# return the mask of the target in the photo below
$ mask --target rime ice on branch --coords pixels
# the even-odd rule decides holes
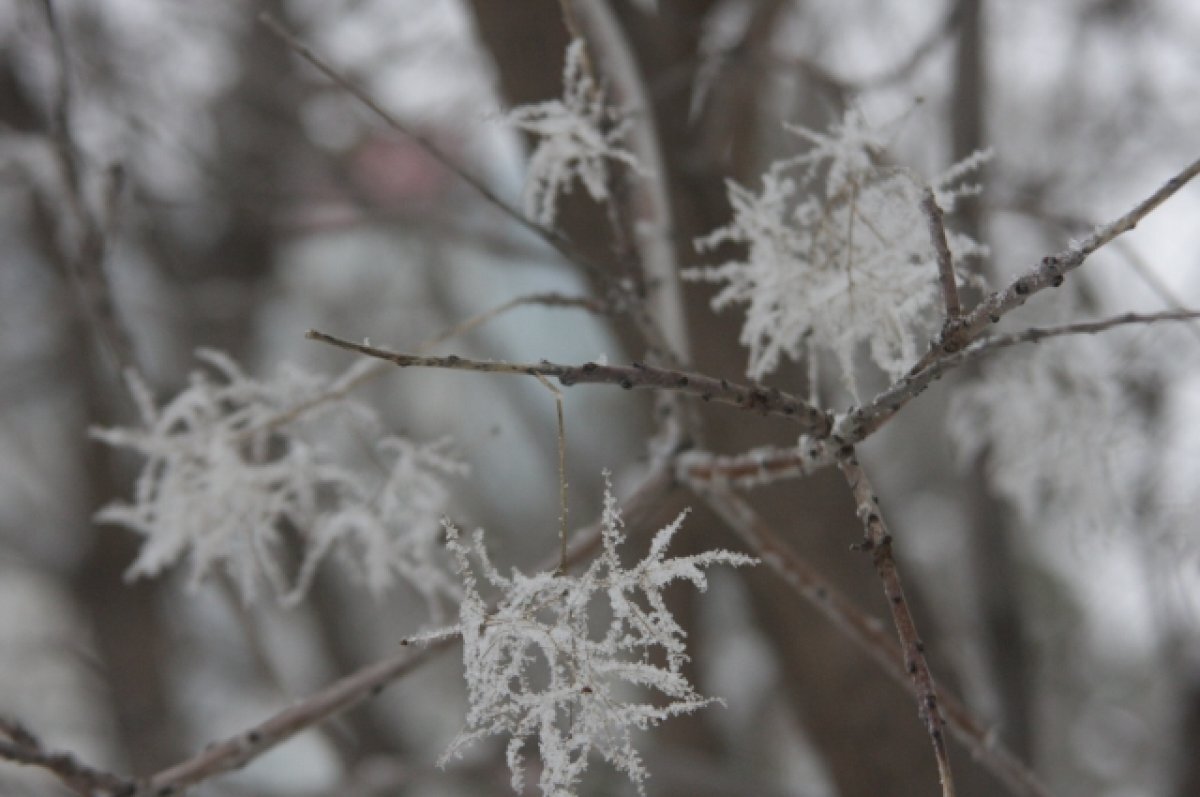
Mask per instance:
[[[847,387],[854,393],[853,358],[858,347],[866,345],[874,362],[894,378],[905,371],[920,353],[920,343],[937,322],[939,294],[937,261],[920,207],[926,185],[909,171],[879,164],[885,153],[883,133],[868,126],[859,111],[852,110],[825,135],[797,127],[789,129],[814,145],[806,154],[774,163],[763,176],[761,193],[728,180],[727,186],[734,215],[732,223],[699,240],[698,249],[710,250],[727,243],[745,247],[745,259],[689,270],[686,277],[723,284],[712,303],[718,310],[735,303],[748,306],[740,341],[751,350],[747,374],[757,379],[775,370],[784,354],[794,360],[830,352],[836,357]],[[934,179],[931,186],[939,206],[951,211],[956,198],[977,190],[960,182],[988,156],[977,153]],[[951,232],[947,242],[960,268],[964,258],[982,255],[985,249],[969,237]]]
[[[558,196],[569,192],[575,179],[580,180],[593,200],[600,202],[608,200],[608,161],[619,161],[637,172],[640,168],[633,154],[620,145],[628,128],[606,104],[602,93],[585,67],[585,45],[580,39],[568,46],[564,71],[564,98],[514,108],[505,118],[512,126],[536,136],[537,143],[528,165],[524,198],[525,212],[547,229],[555,224]]]

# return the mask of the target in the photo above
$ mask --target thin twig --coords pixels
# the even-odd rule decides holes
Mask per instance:
[[[653,367],[638,363],[628,366],[610,366],[590,362],[579,365],[566,365],[543,361],[536,363],[515,363],[473,360],[456,356],[432,357],[398,353],[368,345],[355,343],[310,329],[306,337],[351,351],[385,360],[401,367],[427,367],[482,372],[555,377],[564,387],[579,384],[611,384],[627,389],[648,389],[673,391],[763,414],[789,418],[799,423],[805,432],[825,435],[830,427],[830,416],[799,398],[773,388],[751,387],[700,374]]]
[[[944,301],[947,324],[954,324],[962,314],[961,302],[958,293],[952,255],[950,251],[943,221],[943,211],[937,202],[932,188],[926,188],[920,206],[926,217],[931,243],[935,252],[938,268],[940,286]]]
[[[568,531],[567,526],[568,504],[568,487],[566,473],[566,440],[562,392],[551,383],[546,377],[539,374],[535,376],[540,383],[550,391],[554,397],[556,407],[557,429],[557,443],[559,476],[560,504],[559,526],[560,557],[558,571],[562,575],[568,568],[567,545]]]
[[[1081,266],[1089,256],[1121,235],[1133,229],[1148,215],[1200,174],[1200,160],[1196,160],[1170,179],[1151,195],[1114,221],[1098,227],[1088,236],[1054,255],[1047,256],[1008,285],[986,297],[952,329],[944,331],[931,341],[929,351],[909,370],[909,377],[926,369],[938,359],[957,352],[992,324],[999,322],[1004,315],[1022,305],[1032,296],[1048,287],[1061,286],[1066,274]]]
[[[831,436],[842,444],[856,444],[872,434],[893,417],[901,408],[949,371],[962,366],[998,349],[1055,337],[1083,334],[1095,334],[1128,325],[1145,325],[1163,322],[1200,320],[1200,310],[1182,310],[1147,314],[1131,313],[1091,322],[1085,322],[1053,327],[1031,328],[1016,333],[983,337],[954,354],[936,359],[920,372],[902,377],[864,406],[853,410],[835,421]]]
[[[854,644],[876,661],[890,677],[915,696],[917,690],[907,671],[901,649],[877,619],[868,615],[839,591],[819,570],[799,556],[770,525],[765,522],[744,499],[726,490],[704,483],[691,483],[691,487],[741,538],[753,553],[757,556],[798,595],[814,607]],[[995,738],[995,734],[956,697],[940,689],[941,705],[950,731],[984,767],[1006,785],[1012,794],[1024,797],[1049,797],[1050,793],[1033,772]]]
[[[98,338],[106,344],[119,373],[132,364],[134,351],[130,335],[118,317],[106,268],[108,244],[116,224],[125,174],[119,164],[111,165],[104,173],[99,208],[87,198],[85,166],[74,133],[73,110],[74,93],[71,78],[70,55],[66,37],[52,0],[42,0],[46,22],[52,38],[57,65],[57,74],[52,116],[51,137],[64,184],[63,195],[78,227],[74,251],[60,253],[70,279],[74,283],[84,316],[95,330]]]
[[[569,260],[592,270],[593,266],[577,258],[577,253],[560,234],[535,222],[515,207],[497,195],[484,181],[467,170],[430,139],[413,129],[382,106],[367,92],[325,60],[269,13],[264,12],[259,15],[259,21],[288,47],[336,85],[359,101],[391,128],[417,144],[442,166],[459,178],[483,198],[511,219],[545,240]]]
[[[879,508],[879,501],[852,448],[848,446],[838,453],[838,463],[854,495],[858,515],[864,526],[864,539],[856,548],[870,553],[884,590],[903,651],[905,668],[910,676],[918,702],[918,711],[932,742],[944,797],[954,797],[955,793],[944,732],[945,720],[939,706],[937,689],[924,654],[924,645],[920,638],[906,598],[892,549],[892,539]]]
[[[1090,235],[1057,254],[1047,257],[1005,288],[995,292],[983,300],[963,319],[968,339],[973,339],[984,329],[1008,312],[1022,305],[1034,294],[1046,288],[1060,286],[1065,275],[1082,265],[1089,256],[1119,236],[1133,229],[1147,216],[1186,185],[1200,173],[1200,160],[1196,160],[1165,183],[1155,192],[1119,218],[1094,230]]]
[[[541,293],[517,297],[456,324],[432,338],[416,345],[415,351],[419,353],[427,351],[444,342],[460,336],[505,313],[523,306],[538,306],[568,308],[577,308],[601,315],[609,312],[608,306],[600,300],[553,293]],[[277,428],[295,420],[313,409],[343,398],[355,389],[389,370],[383,362],[356,373],[347,372],[340,377],[324,392],[306,401],[282,411],[255,427],[245,430],[242,434],[247,438],[255,434]]]
[[[694,450],[684,452],[676,459],[676,475],[682,481],[695,484],[709,484],[720,487],[728,486],[746,489],[764,486],[785,479],[805,477],[818,470],[834,463],[836,459],[832,448],[825,441],[806,439],[799,446],[787,448],[767,447],[753,449],[737,455],[723,456],[704,451]]]
[[[70,753],[46,750],[38,738],[25,727],[11,720],[0,718],[0,738],[0,752],[0,758],[14,763],[41,768],[50,772],[72,791],[87,797],[98,794],[107,795],[131,794],[135,784],[128,779],[83,763]]]

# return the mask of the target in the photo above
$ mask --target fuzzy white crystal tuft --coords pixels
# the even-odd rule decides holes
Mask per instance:
[[[187,558],[191,565],[190,587],[195,588],[218,567],[226,571],[247,603],[259,596],[264,580],[284,603],[295,603],[304,595],[321,560],[333,550],[377,594],[401,577],[432,602],[436,594],[457,596],[457,586],[434,561],[439,549],[439,521],[446,499],[445,478],[465,472],[465,466],[448,454],[446,440],[424,445],[393,436],[376,443],[384,474],[355,470],[308,437],[314,418],[346,420],[373,428],[378,424],[371,409],[344,397],[345,388],[359,376],[359,366],[334,381],[285,367],[269,382],[249,378],[226,354],[202,349],[196,356],[214,372],[194,371],[186,388],[160,409],[137,374],[128,377],[141,417],[141,428],[93,429],[93,436],[110,445],[134,450],[145,458],[131,503],[115,503],[99,511],[97,520],[127,526],[145,538],[127,577],[155,576]],[[304,553],[297,576],[288,577],[288,539],[296,539]]]
[[[617,553],[625,532],[611,487],[605,493],[602,551],[580,576],[555,572],[503,575],[490,563],[480,531],[469,546],[448,523],[449,546],[458,560],[464,584],[459,626],[464,642],[464,666],[470,701],[467,724],[443,757],[443,764],[475,740],[494,735],[508,735],[507,758],[515,791],[523,791],[523,747],[534,741],[542,764],[538,783],[544,796],[573,796],[592,752],[598,753],[642,790],[646,772],[633,743],[632,731],[652,727],[673,716],[695,711],[715,701],[698,694],[681,671],[687,660],[685,634],[664,603],[662,589],[674,581],[687,580],[701,590],[707,586],[703,568],[716,564],[739,566],[755,563],[750,557],[725,551],[712,551],[693,556],[666,558],[666,550],[684,515],[656,533],[646,559],[625,570]],[[504,594],[491,612],[479,591],[479,578]],[[658,692],[658,699],[639,698],[638,692]]]
[[[642,170],[633,154],[621,146],[629,123],[617,121],[616,115],[605,103],[604,97],[585,67],[585,44],[578,38],[569,45],[566,55],[563,98],[515,108],[504,117],[508,124],[535,135],[537,143],[528,165],[523,202],[526,214],[543,226],[550,227],[555,223],[559,195],[570,193],[573,181],[579,180],[593,200],[600,202],[608,200],[608,161],[619,161],[635,171]]]
[[[732,304],[746,304],[746,317],[739,341],[750,349],[747,375],[758,379],[777,369],[783,356],[797,359],[831,352],[837,359],[847,388],[854,394],[853,360],[856,350],[865,344],[874,362],[892,377],[901,375],[920,353],[918,335],[930,333],[938,317],[939,293],[936,259],[920,204],[925,184],[906,170],[882,165],[885,143],[883,133],[867,125],[861,113],[853,108],[825,134],[797,127],[788,128],[813,145],[803,155],[774,163],[763,176],[761,192],[727,181],[733,221],[696,242],[702,252],[728,243],[744,247],[746,258],[686,271],[684,277],[722,284],[712,303],[717,310]],[[988,155],[979,152],[931,181],[940,207],[951,212],[957,198],[978,189],[960,184],[963,176],[978,168]],[[963,282],[969,279],[960,269],[965,258],[984,254],[984,247],[968,237],[948,230],[949,245]]]

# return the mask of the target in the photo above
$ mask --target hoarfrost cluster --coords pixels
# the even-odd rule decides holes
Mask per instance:
[[[1016,508],[1024,525],[1044,530],[1124,531],[1135,527],[1137,474],[1145,472],[1146,458],[1155,455],[1140,424],[1142,415],[1132,406],[1122,387],[1122,371],[1127,369],[1113,354],[1109,340],[1087,337],[1043,343],[1034,351],[1011,352],[988,362],[981,379],[957,389],[951,403],[947,426],[961,459],[968,462],[985,452],[989,483]]]
[[[555,224],[559,195],[570,193],[573,182],[578,179],[594,201],[603,202],[609,198],[608,161],[617,161],[636,171],[641,170],[633,154],[620,146],[629,124],[619,121],[585,66],[586,52],[583,40],[574,40],[567,49],[564,73],[564,98],[514,108],[505,118],[509,124],[536,137],[537,143],[528,163],[524,196],[525,213],[547,229]]]
[[[528,741],[536,742],[542,766],[539,782],[542,794],[560,797],[572,795],[593,751],[598,753],[642,790],[646,772],[633,743],[632,731],[650,728],[675,715],[693,712],[715,701],[699,694],[681,672],[687,658],[684,631],[665,605],[661,590],[674,581],[687,580],[702,591],[706,586],[705,567],[716,564],[739,566],[755,563],[750,557],[725,551],[712,551],[693,556],[666,558],[666,548],[682,524],[683,514],[656,534],[646,558],[629,569],[623,568],[617,551],[625,536],[617,504],[609,487],[604,500],[602,551],[580,576],[556,572],[502,575],[489,559],[479,531],[470,545],[460,539],[456,528],[446,525],[451,548],[457,558],[464,583],[459,626],[464,642],[464,666],[470,701],[467,724],[443,758],[443,763],[473,741],[493,735],[508,735],[507,756],[514,790],[523,791],[523,749]],[[479,591],[480,578],[503,593],[497,608],[490,611]],[[641,702],[636,695],[640,689],[658,693],[657,700]]]
[[[830,351],[836,358],[847,387],[854,394],[853,357],[865,343],[873,361],[894,379],[917,358],[919,341],[937,319],[939,295],[937,264],[920,204],[925,183],[907,170],[884,165],[887,144],[881,131],[868,126],[860,111],[853,109],[825,135],[796,126],[788,129],[811,143],[808,152],[773,164],[762,178],[762,190],[757,192],[730,180],[727,185],[734,220],[700,240],[696,246],[704,252],[728,243],[745,247],[746,258],[686,271],[685,277],[722,284],[712,303],[717,311],[734,303],[748,306],[740,340],[750,351],[747,375],[758,379],[777,369],[783,356],[815,362],[818,354]],[[987,158],[986,153],[976,153],[931,181],[939,206],[950,212],[957,198],[977,190],[961,181]],[[960,269],[965,258],[982,255],[985,248],[966,235],[948,231],[948,241],[963,282],[969,278]]]
[[[456,594],[457,587],[435,560],[439,548],[440,518],[447,498],[446,478],[464,473],[466,467],[449,454],[447,440],[422,445],[399,437],[381,436],[373,453],[384,471],[382,475],[350,467],[314,439],[314,421],[345,421],[377,434],[378,422],[373,410],[342,395],[362,369],[358,366],[334,381],[284,367],[273,380],[260,382],[245,375],[234,361],[220,352],[201,350],[197,356],[213,372],[194,371],[186,388],[160,409],[138,375],[128,376],[143,427],[98,429],[92,435],[109,445],[131,449],[145,458],[131,503],[115,503],[99,511],[98,520],[128,527],[146,538],[127,576],[154,576],[188,558],[193,588],[219,567],[232,578],[245,602],[258,598],[264,581],[285,604],[295,603],[304,595],[321,561],[333,551],[376,595],[403,578],[432,602],[438,594]],[[290,538],[301,541],[305,552],[297,574],[291,577],[285,564]]]

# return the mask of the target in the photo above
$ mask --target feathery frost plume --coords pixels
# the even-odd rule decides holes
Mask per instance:
[[[854,395],[853,358],[857,348],[865,343],[874,362],[894,378],[902,374],[920,354],[918,334],[928,335],[938,317],[939,293],[936,258],[919,204],[926,184],[907,170],[882,165],[886,142],[882,131],[867,125],[860,111],[852,109],[825,134],[794,126],[788,129],[811,143],[810,150],[797,157],[775,162],[763,176],[760,193],[728,180],[727,185],[734,220],[696,242],[702,252],[729,243],[744,247],[747,259],[687,270],[685,278],[724,284],[711,303],[717,311],[731,304],[748,305],[740,342],[750,349],[747,375],[758,379],[778,368],[782,356],[814,358],[824,351],[834,353],[848,390]],[[978,191],[960,181],[986,161],[988,153],[976,153],[931,181],[939,206],[951,212],[957,197]],[[985,254],[985,248],[966,235],[947,232],[958,269],[966,258]]]
[[[986,451],[986,474],[998,494],[1011,501],[1025,525],[1042,530],[1129,530],[1145,522],[1136,506],[1138,474],[1145,472],[1147,460],[1157,455],[1140,425],[1143,416],[1131,403],[1122,386],[1122,378],[1128,375],[1129,365],[1111,349],[1109,338],[1076,337],[1040,343],[1034,351],[1008,352],[989,361],[980,380],[956,390],[948,412],[948,429],[961,460],[968,463]]]
[[[526,214],[546,228],[555,223],[559,195],[570,193],[574,179],[580,180],[593,200],[603,202],[609,198],[607,161],[619,161],[635,171],[642,171],[634,155],[620,146],[628,127],[628,122],[619,122],[616,113],[605,104],[603,93],[585,68],[585,44],[578,38],[568,46],[564,71],[564,98],[516,107],[505,116],[506,122],[537,137],[537,143],[528,165],[523,202]]]
[[[632,731],[657,725],[672,716],[693,712],[715,701],[698,693],[681,672],[687,658],[684,632],[665,606],[661,591],[672,582],[685,579],[703,591],[707,585],[703,568],[716,564],[739,566],[756,563],[752,558],[723,550],[691,556],[666,559],[666,549],[683,521],[683,514],[655,535],[647,557],[630,569],[623,568],[617,551],[625,535],[617,504],[608,484],[604,499],[602,551],[578,577],[556,572],[502,575],[490,562],[479,531],[470,545],[460,540],[458,529],[446,524],[450,548],[457,559],[464,584],[459,626],[464,642],[464,666],[470,701],[467,724],[442,759],[443,764],[474,740],[494,735],[508,735],[507,758],[515,791],[523,791],[523,747],[535,740],[542,766],[538,785],[547,797],[572,796],[594,750],[633,782],[642,794],[646,770],[633,744]],[[503,593],[497,608],[490,612],[479,590],[479,577]],[[657,692],[660,699],[639,702],[638,690]]]
[[[189,557],[192,589],[220,566],[231,576],[246,603],[256,599],[264,579],[286,605],[302,599],[322,559],[332,551],[376,595],[403,578],[434,606],[437,595],[457,596],[458,586],[438,561],[440,521],[447,495],[444,479],[465,472],[465,466],[449,455],[447,440],[422,445],[397,437],[385,437],[376,444],[385,473],[355,471],[304,435],[314,418],[338,417],[377,430],[378,422],[372,410],[341,395],[364,366],[356,366],[334,381],[284,367],[273,380],[260,382],[246,376],[232,359],[218,351],[200,350],[196,356],[216,373],[194,372],[186,389],[159,409],[143,381],[133,372],[127,376],[142,419],[142,428],[95,429],[91,434],[109,445],[132,449],[145,457],[132,503],[115,503],[99,511],[97,520],[123,525],[146,537],[127,577],[155,576]],[[291,578],[285,565],[289,538],[302,544],[305,553],[297,575]]]

